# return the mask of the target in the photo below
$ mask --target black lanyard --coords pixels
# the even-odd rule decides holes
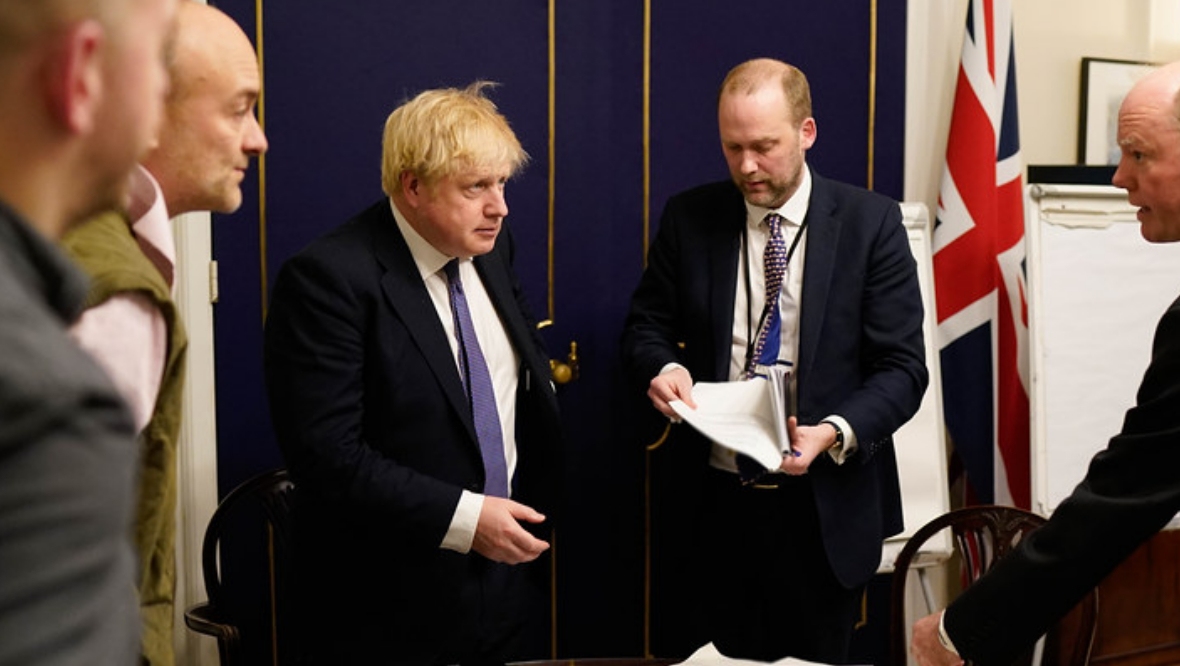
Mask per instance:
[[[773,306],[770,302],[765,303],[760,316],[757,327],[751,330],[751,310],[752,280],[749,265],[748,224],[743,224],[741,241],[745,288],[747,300],[747,314],[745,318],[747,330],[747,344],[743,369],[749,368],[753,356],[755,341],[753,337],[753,331],[760,331]],[[790,261],[807,227],[809,215],[805,217],[788,250],[784,264],[785,270],[789,270]],[[786,288],[786,275],[784,274],[783,290]]]

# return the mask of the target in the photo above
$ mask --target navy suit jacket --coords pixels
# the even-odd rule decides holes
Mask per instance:
[[[859,450],[841,466],[825,455],[818,457],[810,469],[824,545],[836,577],[849,588],[865,583],[879,567],[882,540],[902,530],[901,499],[891,435],[917,411],[928,380],[922,331],[923,311],[916,270],[897,203],[887,198],[813,174],[813,187],[807,215],[807,237],[796,368],[798,422],[811,426],[832,413],[844,417],[857,434]],[[670,361],[686,365],[695,381],[726,381],[730,364],[735,290],[739,276],[741,238],[748,214],[740,191],[729,181],[698,187],[671,198],[666,206],[646,270],[633,298],[623,341],[624,362],[643,387]],[[688,489],[699,488],[708,457],[708,442],[683,425],[676,440],[667,444]]]
[[[416,645],[430,651],[464,615],[463,586],[488,563],[483,558],[439,549],[463,490],[482,492],[484,473],[472,415],[446,334],[386,198],[290,258],[278,273],[265,330],[265,366],[272,418],[282,452],[297,487],[296,530],[303,573],[324,579],[306,580],[317,602],[333,604],[323,611],[379,632],[357,638],[374,642],[372,653],[405,654]],[[518,460],[513,482],[513,498],[552,517],[555,511],[561,444],[557,404],[546,357],[512,268],[513,246],[506,226],[492,251],[473,262],[521,360],[516,425]],[[547,540],[550,523],[529,529]],[[434,654],[422,653],[415,657],[430,662]]]
[[[988,574],[961,595],[946,611],[945,627],[960,654],[978,664],[1007,664],[1028,647],[1142,543],[1154,536],[1180,509],[1180,299],[1172,303],[1157,326],[1149,365],[1137,393],[1135,406],[1126,413],[1122,429],[1092,460],[1085,478],[1054,512],[1047,523],[1024,538],[1012,553],[995,564]]]

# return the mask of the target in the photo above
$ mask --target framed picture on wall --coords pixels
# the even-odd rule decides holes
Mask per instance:
[[[1117,127],[1118,109],[1125,95],[1138,79],[1159,65],[1147,62],[1092,58],[1082,58],[1079,111],[1077,163],[1087,165],[1113,165],[1118,163],[1120,153],[1117,143]]]

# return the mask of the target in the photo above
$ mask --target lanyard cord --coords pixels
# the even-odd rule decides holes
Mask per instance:
[[[744,224],[741,239],[744,274],[744,282],[747,301],[746,332],[747,343],[744,368],[749,368],[753,355],[754,343],[751,324],[752,314],[751,309],[752,281],[749,263],[749,253],[748,224]],[[788,250],[784,264],[788,267],[795,251],[803,235],[807,228],[809,215],[805,217]],[[763,326],[773,304],[767,301],[762,309],[757,328],[753,330],[760,331]],[[782,287],[787,287],[785,278]]]

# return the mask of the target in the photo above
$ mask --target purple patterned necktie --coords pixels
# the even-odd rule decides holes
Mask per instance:
[[[764,253],[765,293],[765,304],[752,355],[745,373],[746,378],[754,377],[758,365],[774,365],[778,360],[781,343],[781,316],[779,303],[787,262],[787,248],[782,233],[783,218],[775,213],[769,213],[765,219],[770,232]]]
[[[450,301],[459,347],[460,378],[468,395],[485,470],[484,495],[508,497],[508,482],[502,432],[490,373],[478,342],[460,277],[458,259],[452,259],[445,266]]]

